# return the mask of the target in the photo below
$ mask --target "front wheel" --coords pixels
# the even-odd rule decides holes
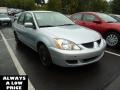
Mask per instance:
[[[42,65],[46,67],[50,67],[52,64],[52,60],[49,52],[46,46],[42,44],[40,46],[39,44],[38,51],[39,55]]]
[[[105,38],[108,46],[112,47],[116,47],[120,46],[119,43],[120,45],[120,33],[114,32],[109,32],[107,33]]]

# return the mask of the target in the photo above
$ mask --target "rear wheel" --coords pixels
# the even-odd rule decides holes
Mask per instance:
[[[108,46],[112,47],[116,47],[120,46],[119,43],[120,45],[120,33],[116,32],[109,32],[107,33],[105,38]]]
[[[52,64],[52,60],[49,52],[47,48],[44,44],[42,44],[38,46],[38,51],[39,55],[42,65],[46,67],[50,67]]]

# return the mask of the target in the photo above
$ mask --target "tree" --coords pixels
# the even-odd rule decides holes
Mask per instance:
[[[79,4],[78,9],[80,8],[79,12],[80,11],[93,11],[98,12],[102,11],[103,12],[107,11],[108,7],[108,4],[106,0],[91,0],[93,1],[89,0],[79,0]]]
[[[91,9],[92,11],[101,12],[105,12],[108,8],[108,4],[106,0],[94,0],[91,4]]]
[[[48,10],[57,11],[61,12],[60,11],[62,10],[62,6],[61,2],[62,4],[61,0],[49,0],[48,3]]]
[[[0,1],[0,7],[6,7],[7,5],[7,0],[4,0]]]
[[[35,1],[33,0],[23,0],[23,9],[27,10],[31,10],[35,8]]]
[[[113,0],[111,3],[112,13],[116,14],[120,14],[120,1],[118,0]]]
[[[108,8],[109,6],[107,1],[105,0],[91,0],[93,1],[89,0],[49,0],[48,5],[48,9],[50,10],[59,11],[67,14],[71,14],[76,12],[87,11],[103,12],[109,11],[107,10],[111,8]]]
[[[41,4],[45,4],[45,0],[35,0],[36,3]]]
[[[100,12],[104,12],[108,10],[108,6],[109,6],[106,0],[91,0],[93,1],[89,0],[62,0],[62,5],[64,12],[71,13],[79,12],[86,11],[93,11]]]
[[[76,12],[77,10],[78,4],[78,0],[69,0],[68,4],[66,6],[66,10],[68,14],[71,14]]]
[[[7,7],[14,8],[24,9],[27,10],[31,10],[35,8],[35,1],[33,0],[6,0],[7,2]]]

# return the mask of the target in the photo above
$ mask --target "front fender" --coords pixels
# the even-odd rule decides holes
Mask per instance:
[[[47,48],[48,46],[48,48],[51,47],[55,47],[55,42],[54,38],[44,34],[38,34],[40,35],[36,35],[38,36],[36,42],[36,49],[37,51],[37,46],[39,42],[41,42],[45,44]]]

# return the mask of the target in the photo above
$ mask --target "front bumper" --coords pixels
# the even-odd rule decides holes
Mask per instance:
[[[6,23],[11,23],[11,20],[0,20],[0,22],[1,24]]]
[[[52,59],[53,63],[60,66],[67,67],[72,67],[81,66],[93,63],[98,61],[103,57],[105,48],[106,47],[106,43],[103,39],[101,43],[101,44],[98,48],[94,48],[90,49],[87,48],[83,50],[72,50],[74,51],[63,50],[57,49],[52,47],[50,48],[49,49]]]

